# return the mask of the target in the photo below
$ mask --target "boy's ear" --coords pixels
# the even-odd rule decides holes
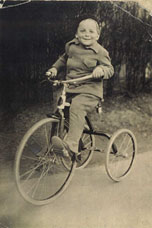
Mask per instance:
[[[77,34],[75,34],[75,37],[78,38]]]
[[[101,35],[97,35],[96,37],[96,41],[98,41],[100,36]]]

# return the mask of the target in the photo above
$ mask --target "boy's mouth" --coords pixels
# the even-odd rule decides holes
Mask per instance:
[[[83,40],[84,40],[88,41],[92,39],[88,38],[83,38]]]

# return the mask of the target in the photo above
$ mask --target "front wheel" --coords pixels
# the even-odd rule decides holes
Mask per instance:
[[[59,127],[59,120],[51,118],[46,118],[33,125],[27,132],[24,136],[20,144],[16,153],[15,162],[15,178],[17,187],[19,192],[24,199],[29,202],[35,205],[43,205],[49,203],[53,200],[57,198],[66,189],[70,182],[76,165],[75,157],[65,158],[68,165],[69,169],[66,169],[63,164],[60,156],[55,153],[51,140],[52,136],[58,135]]]
[[[135,155],[137,151],[137,144],[136,139],[134,135],[130,130],[126,129],[120,129],[113,134],[109,142],[107,151],[105,165],[108,176],[113,180],[117,182],[122,180],[130,171],[132,167],[135,157]]]

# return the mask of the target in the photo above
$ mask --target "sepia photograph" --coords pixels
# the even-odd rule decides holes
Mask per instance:
[[[124,1],[102,1],[22,0],[0,0],[0,228],[152,228],[152,133],[152,5],[151,0]]]

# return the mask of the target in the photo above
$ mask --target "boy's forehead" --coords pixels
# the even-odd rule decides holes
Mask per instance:
[[[97,29],[96,28],[97,24],[94,20],[89,19],[81,21],[78,27],[78,28],[81,27],[89,27]]]

